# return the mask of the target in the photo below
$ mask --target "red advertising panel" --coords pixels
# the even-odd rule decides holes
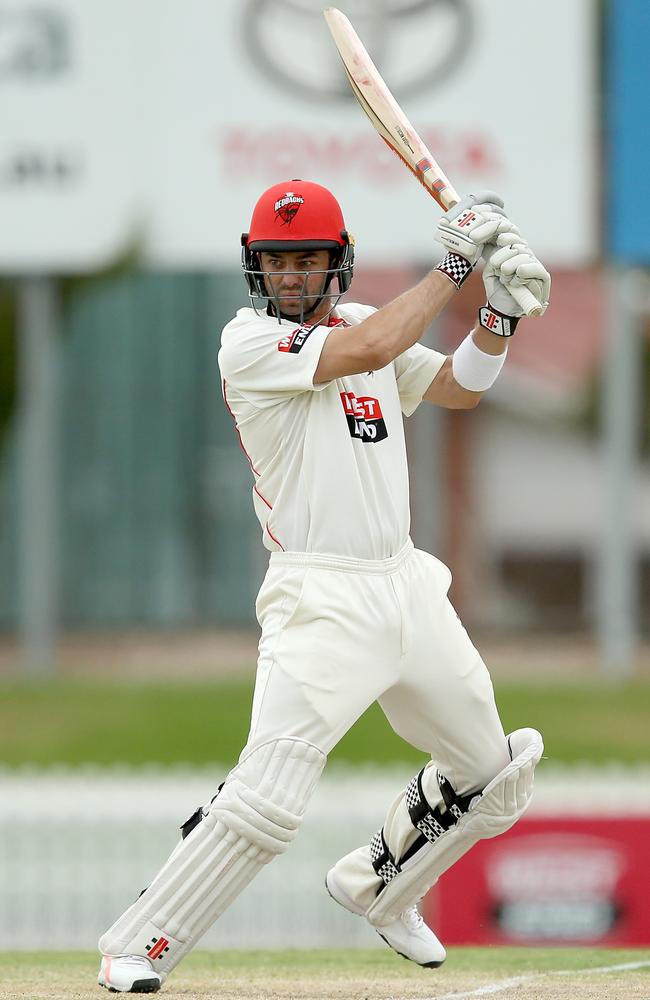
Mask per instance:
[[[613,818],[609,816],[588,816],[576,818],[550,817],[523,820],[502,837],[481,841],[443,877],[424,901],[424,917],[446,944],[556,944],[625,946],[650,945],[650,817]]]

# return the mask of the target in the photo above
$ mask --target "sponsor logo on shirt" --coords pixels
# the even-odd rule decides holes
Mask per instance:
[[[340,394],[342,403],[351,437],[358,439],[365,443],[375,443],[383,440],[389,436],[378,399],[368,396],[357,396],[351,392],[344,392]]]
[[[299,353],[312,332],[314,328],[310,326],[303,326],[296,329],[289,335],[278,342],[278,351],[288,353]]]

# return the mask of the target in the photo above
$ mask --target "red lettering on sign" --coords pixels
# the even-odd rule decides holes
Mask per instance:
[[[359,130],[342,137],[338,134],[277,127],[256,130],[233,126],[225,128],[217,137],[217,145],[222,173],[234,181],[245,179],[291,175],[299,161],[304,175],[327,172],[357,179],[383,187],[393,187],[402,182],[409,183],[402,166],[389,148],[370,131]],[[497,175],[504,172],[496,137],[469,132],[460,132],[426,126],[421,132],[422,138],[451,175]]]

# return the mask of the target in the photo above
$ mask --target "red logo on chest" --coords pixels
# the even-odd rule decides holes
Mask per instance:
[[[365,443],[375,443],[385,439],[388,435],[380,404],[378,399],[370,396],[360,396],[348,391],[340,394],[343,407],[351,436],[360,440]]]
[[[353,392],[345,392],[341,394],[344,411],[348,414],[361,418],[370,420],[382,418],[381,408],[378,399],[367,396],[357,397]]]

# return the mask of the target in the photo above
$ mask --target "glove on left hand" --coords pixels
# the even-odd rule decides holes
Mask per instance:
[[[506,316],[519,317],[525,313],[508,289],[513,286],[525,286],[531,291],[542,307],[542,314],[547,308],[550,294],[551,276],[526,243],[517,233],[513,242],[513,233],[506,232],[497,237],[497,249],[490,253],[483,272],[483,280],[486,291],[488,303],[496,310]]]

